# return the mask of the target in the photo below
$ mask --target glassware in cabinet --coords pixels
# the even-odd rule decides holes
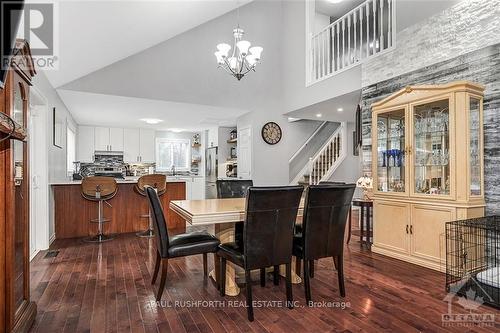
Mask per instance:
[[[477,98],[471,97],[469,100],[469,151],[470,187],[470,195],[475,196],[480,196],[482,192],[481,169],[481,152],[482,148],[480,138],[481,131],[480,128],[481,124],[480,111],[481,100]]]
[[[445,99],[415,106],[413,110],[413,151],[414,179],[415,179],[414,190],[415,194],[440,195],[450,195],[450,144],[449,127],[450,123],[449,106],[449,100]]]
[[[380,192],[405,192],[405,109],[401,109],[384,113],[377,115],[377,122],[376,126],[377,136],[377,190]]]

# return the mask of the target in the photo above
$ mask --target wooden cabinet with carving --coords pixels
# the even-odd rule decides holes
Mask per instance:
[[[373,251],[437,270],[444,270],[445,251],[444,223],[460,218],[478,217],[484,215],[483,154],[483,114],[482,105],[484,86],[465,81],[459,81],[443,85],[410,86],[372,105],[372,173],[374,180],[374,242]]]

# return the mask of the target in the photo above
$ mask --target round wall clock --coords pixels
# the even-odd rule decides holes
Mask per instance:
[[[267,122],[263,127],[261,132],[263,140],[267,143],[271,145],[277,144],[281,139],[282,137],[282,131],[280,127],[277,123],[273,122]]]

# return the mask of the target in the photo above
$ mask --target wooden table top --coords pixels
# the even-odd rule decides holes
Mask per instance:
[[[194,200],[183,200],[171,201],[169,206],[171,210],[177,213],[189,223],[195,225],[201,225],[236,222],[243,221],[245,218],[245,210],[246,198],[232,198],[230,199],[216,199]],[[301,215],[303,210],[304,201],[301,200],[299,211],[299,215]]]

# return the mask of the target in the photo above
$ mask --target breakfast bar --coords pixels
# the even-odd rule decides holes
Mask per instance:
[[[97,229],[96,224],[89,221],[97,216],[97,204],[87,200],[82,196],[81,181],[64,181],[51,183],[53,198],[55,233],[56,239],[83,237],[95,234]],[[148,201],[134,190],[138,179],[118,179],[118,192],[104,207],[104,216],[111,220],[103,225],[105,233],[112,234],[130,233],[141,231],[147,228],[148,220],[140,217],[148,212]],[[181,179],[172,179],[168,176],[166,191],[161,197],[163,207],[169,207],[170,201],[186,199],[186,183]],[[185,220],[167,209],[165,211],[169,232],[175,234],[185,232]]]

